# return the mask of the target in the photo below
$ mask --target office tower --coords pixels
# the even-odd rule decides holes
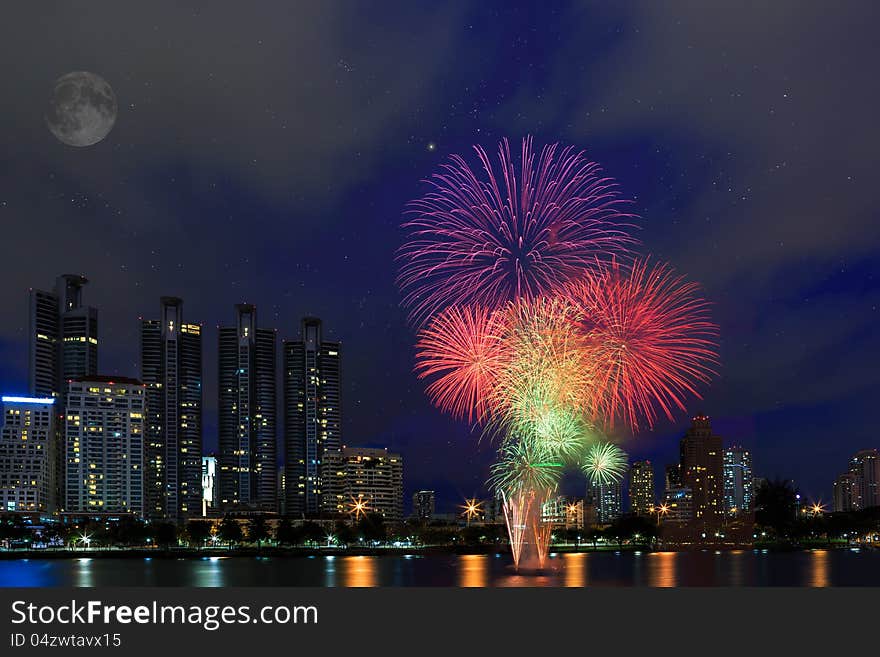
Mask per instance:
[[[541,518],[543,522],[559,528],[582,528],[584,525],[584,500],[563,496],[556,496],[546,501],[542,506],[542,511]]]
[[[141,320],[141,378],[146,387],[147,416],[146,435],[147,476],[145,483],[146,516],[152,520],[182,521],[201,512],[202,401],[202,350],[200,325],[184,323],[182,299],[162,296],[160,303],[160,318],[155,320]]]
[[[29,333],[29,382],[31,394],[46,397],[64,397],[67,380],[97,374],[98,350],[98,320],[96,308],[82,306],[82,288],[89,282],[84,276],[70,274],[57,277],[54,292],[31,289],[30,294]]]
[[[853,476],[855,482],[853,503],[855,508],[859,510],[880,506],[880,452],[876,449],[865,449],[856,453],[850,460],[850,472]]]
[[[3,396],[3,425],[0,431],[0,513],[13,512],[54,512],[57,507],[57,488],[55,478],[57,474],[55,397],[36,398],[32,397]]]
[[[335,480],[333,487],[344,501],[342,508],[345,512],[351,512],[353,504],[360,501],[366,504],[365,512],[381,514],[386,521],[396,522],[403,520],[403,461],[399,454],[389,453],[387,449],[377,448],[343,447],[337,458],[333,476]]]
[[[217,459],[215,455],[202,456],[202,517],[207,516],[209,512],[215,511],[218,503],[217,478]]]
[[[681,469],[680,464],[676,463],[677,464],[669,464],[665,466],[665,489],[674,489],[682,486],[681,475]]]
[[[858,497],[856,477],[851,473],[843,473],[835,481],[833,487],[833,512],[851,512],[857,509],[856,502]]]
[[[724,511],[731,515],[752,510],[753,506],[753,493],[754,485],[751,453],[740,446],[734,446],[723,450],[723,477],[724,499]]]
[[[662,522],[687,523],[693,519],[694,512],[693,507],[693,495],[691,489],[686,487],[675,487],[665,490],[664,495],[664,501],[667,511],[665,515],[661,516]]]
[[[145,388],[138,380],[121,377],[90,376],[71,380],[68,385],[65,419],[66,469],[66,511],[89,513],[131,513],[141,518],[144,514],[144,459]]]
[[[284,417],[286,514],[315,516],[321,513],[336,513],[342,511],[347,501],[340,491],[325,491],[334,460],[338,458],[341,444],[340,343],[324,341],[321,320],[314,318],[305,318],[302,322],[302,340],[286,340],[283,345]]]
[[[607,484],[588,484],[586,498],[587,504],[595,507],[597,520],[601,524],[607,524],[612,522],[622,515],[622,482]]]
[[[240,508],[277,510],[276,357],[276,334],[273,329],[257,328],[257,315],[255,306],[247,304],[235,305],[235,326],[219,328],[219,505],[226,509]]]
[[[630,472],[630,487],[629,492],[631,512],[636,515],[647,516],[653,511],[655,497],[654,473],[653,466],[649,460],[633,462]]]
[[[692,490],[694,519],[700,526],[719,527],[723,518],[723,461],[722,438],[712,433],[709,417],[702,415],[698,415],[692,419],[692,425],[680,442],[681,464],[681,476],[683,486]]]
[[[431,490],[422,490],[414,493],[412,497],[413,511],[413,515],[417,520],[430,522],[435,512],[435,491]]]

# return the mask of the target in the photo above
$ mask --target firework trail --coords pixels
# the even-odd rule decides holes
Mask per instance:
[[[614,426],[615,418],[622,418],[634,430],[638,429],[641,417],[652,427],[657,416],[657,408],[671,420],[674,408],[685,410],[684,399],[688,393],[700,398],[696,385],[708,382],[715,373],[713,368],[717,363],[717,326],[710,321],[708,303],[700,297],[698,285],[687,281],[666,264],[658,263],[650,264],[647,258],[639,258],[627,267],[616,261],[597,267],[567,289],[569,300],[578,306],[585,320],[585,329],[590,338],[594,381],[593,398],[585,403],[592,408],[592,418],[603,418],[607,426]]]
[[[490,401],[495,398],[494,389],[504,361],[502,342],[503,326],[495,312],[479,306],[452,306],[439,313],[426,328],[420,331],[416,347],[416,368],[419,378],[434,378],[427,388],[428,396],[436,406],[456,417],[472,422],[488,416]]]
[[[630,234],[634,215],[625,213],[614,181],[601,175],[600,165],[588,160],[583,152],[570,147],[545,146],[536,158],[531,136],[523,139],[519,164],[515,163],[507,140],[500,142],[496,167],[482,146],[474,146],[485,176],[474,171],[462,157],[456,155],[427,181],[434,189],[408,205],[407,214],[413,217],[403,224],[408,237],[397,255],[402,264],[398,280],[411,321],[418,325],[450,305],[481,305],[497,309],[509,300],[537,298],[548,293],[612,255],[625,253],[636,242]]]
[[[582,467],[591,484],[598,485],[608,485],[620,481],[628,468],[628,462],[626,453],[614,444],[605,442],[595,444],[589,448]]]

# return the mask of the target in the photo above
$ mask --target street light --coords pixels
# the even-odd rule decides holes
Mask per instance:
[[[462,507],[464,510],[461,515],[465,515],[467,520],[466,525],[469,526],[472,519],[478,515],[481,509],[482,503],[478,501],[474,498],[464,500],[466,504]]]
[[[360,493],[356,500],[352,495],[352,501],[350,504],[350,513],[353,513],[355,517],[355,521],[359,520],[360,516],[363,515],[365,516],[368,509],[367,503],[362,499],[362,495]]]
[[[659,528],[660,522],[661,516],[667,515],[669,511],[669,506],[665,503],[653,508],[657,515],[657,524]]]

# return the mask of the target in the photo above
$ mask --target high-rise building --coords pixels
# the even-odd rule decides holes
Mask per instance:
[[[851,473],[843,473],[835,480],[833,488],[833,512],[850,512],[857,510],[856,501],[858,497],[856,477]]]
[[[876,449],[865,449],[857,452],[850,460],[850,473],[854,476],[855,486],[854,508],[860,510],[880,506],[880,452]]]
[[[91,376],[71,380],[68,385],[65,419],[66,469],[66,497],[65,510],[75,512],[129,513],[144,517],[144,449],[145,393],[143,384],[132,378]]]
[[[202,517],[207,516],[209,512],[216,510],[218,500],[217,481],[217,457],[213,455],[202,456]]]
[[[584,527],[584,500],[563,496],[557,496],[547,500],[542,506],[542,521],[555,527],[570,529]]]
[[[412,497],[413,511],[413,515],[417,520],[430,522],[435,512],[435,491],[431,490],[421,490],[414,493]]]
[[[182,299],[162,296],[160,306],[160,319],[141,320],[141,378],[146,387],[147,416],[146,435],[147,476],[145,483],[146,516],[154,520],[182,521],[201,512],[202,400],[202,356],[201,325],[184,323]]]
[[[629,489],[630,509],[634,515],[647,516],[652,512],[655,501],[655,490],[653,465],[647,460],[633,462],[630,471],[630,485]]]
[[[682,485],[692,491],[694,519],[700,526],[719,527],[723,518],[723,454],[721,437],[713,434],[708,416],[698,415],[692,419],[692,425],[685,434],[680,443]]]
[[[679,463],[667,464],[665,467],[665,484],[664,488],[667,490],[677,488],[682,486],[681,475],[681,467]]]
[[[305,318],[302,322],[302,335],[300,340],[285,340],[283,345],[284,417],[286,513],[290,515],[306,515],[311,516],[342,511],[347,500],[342,492],[331,490],[333,466],[338,458],[341,444],[340,343],[324,341],[321,320],[314,318]]]
[[[686,523],[690,522],[693,518],[694,513],[693,506],[693,495],[691,489],[686,487],[675,487],[664,490],[664,503],[668,512],[662,518],[663,522]]]
[[[3,396],[3,425],[0,431],[0,513],[11,512],[51,512],[56,510],[58,501],[56,495],[57,489],[55,478],[57,474],[56,441],[56,399],[50,396],[41,398],[9,396]]]
[[[588,484],[586,499],[587,504],[595,507],[597,520],[600,524],[607,524],[612,522],[622,515],[622,482],[619,481],[615,483],[605,484]]]
[[[256,308],[248,303],[235,306],[235,326],[219,328],[219,505],[224,508],[243,508],[277,510],[277,454],[276,409],[277,405],[276,382],[276,332],[272,329],[258,328]]]
[[[344,501],[342,509],[347,512],[351,511],[352,505],[360,501],[365,504],[365,512],[381,514],[385,520],[394,522],[403,520],[403,460],[399,454],[390,453],[385,448],[343,447],[337,460],[333,476],[335,480],[332,487],[336,490]]]
[[[749,512],[753,507],[753,495],[754,485],[751,453],[739,445],[724,449],[723,456],[724,461],[723,467],[724,507],[725,512],[732,515],[742,512]]]

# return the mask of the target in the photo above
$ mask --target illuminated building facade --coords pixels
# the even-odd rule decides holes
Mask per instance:
[[[66,472],[66,499],[65,508],[66,512],[129,513],[144,517],[144,451],[145,395],[144,386],[137,380],[119,377],[88,377],[69,381],[65,418]]]
[[[732,515],[753,510],[753,498],[754,484],[752,464],[752,457],[750,451],[738,446],[724,449],[723,477],[724,493],[724,508],[726,513]]]
[[[56,510],[58,501],[56,496],[57,488],[55,479],[57,471],[56,444],[56,399],[52,397],[35,398],[29,397],[3,396],[2,400],[3,424],[0,430],[0,513],[13,512],[51,512]]]
[[[583,528],[585,520],[584,506],[584,500],[563,496],[558,496],[548,500],[543,504],[542,511],[542,521],[556,527],[569,529],[574,528]]]
[[[663,522],[686,523],[690,522],[694,516],[693,503],[693,495],[691,489],[686,487],[675,487],[664,490],[664,503],[667,508],[667,513],[662,516]]]
[[[645,516],[649,515],[654,507],[655,499],[655,493],[654,472],[652,463],[647,460],[633,462],[630,471],[630,480],[629,495],[631,512],[636,515]]]
[[[276,374],[276,332],[271,329],[258,328],[256,308],[248,303],[235,306],[235,326],[219,328],[219,505],[224,509],[247,508],[252,509],[277,510],[277,448],[276,415],[277,397]]]
[[[586,499],[587,503],[595,507],[597,522],[601,524],[607,524],[612,522],[622,515],[622,482],[607,484],[588,484]]]
[[[353,503],[359,500],[365,502],[365,512],[381,514],[386,521],[398,522],[403,520],[403,460],[399,454],[389,453],[387,449],[379,448],[344,447],[335,462],[333,488],[344,502],[341,507],[342,512],[349,512]]]
[[[685,434],[680,443],[681,465],[681,475],[683,487],[689,488],[693,496],[693,519],[698,525],[715,528],[721,525],[724,516],[723,481],[723,453],[721,437],[713,434],[708,416],[698,415],[692,419],[692,425]]]
[[[346,502],[344,494],[326,488],[333,485],[331,473],[340,455],[341,435],[340,343],[324,341],[321,321],[316,318],[305,318],[302,322],[302,340],[285,340],[283,345],[284,417],[286,514],[312,517],[325,513],[336,513],[342,511]]]
[[[216,510],[218,500],[217,481],[217,457],[213,455],[202,456],[202,516],[206,516],[212,511]]]
[[[412,497],[413,511],[413,515],[417,520],[430,522],[435,513],[435,491],[431,490],[421,490],[414,493]]]
[[[850,460],[850,471],[854,479],[854,496],[853,505],[856,510],[860,510],[880,506],[880,452],[876,449],[865,449],[856,453]]]
[[[833,488],[833,512],[851,512],[857,510],[856,501],[858,496],[856,478],[852,473],[843,473],[835,480]]]
[[[173,297],[162,297],[160,303],[160,320],[141,320],[141,378],[146,387],[147,420],[145,433],[146,447],[145,514],[150,519],[178,522],[200,514],[202,493],[201,481],[202,431],[202,326],[183,322],[183,300]]]

